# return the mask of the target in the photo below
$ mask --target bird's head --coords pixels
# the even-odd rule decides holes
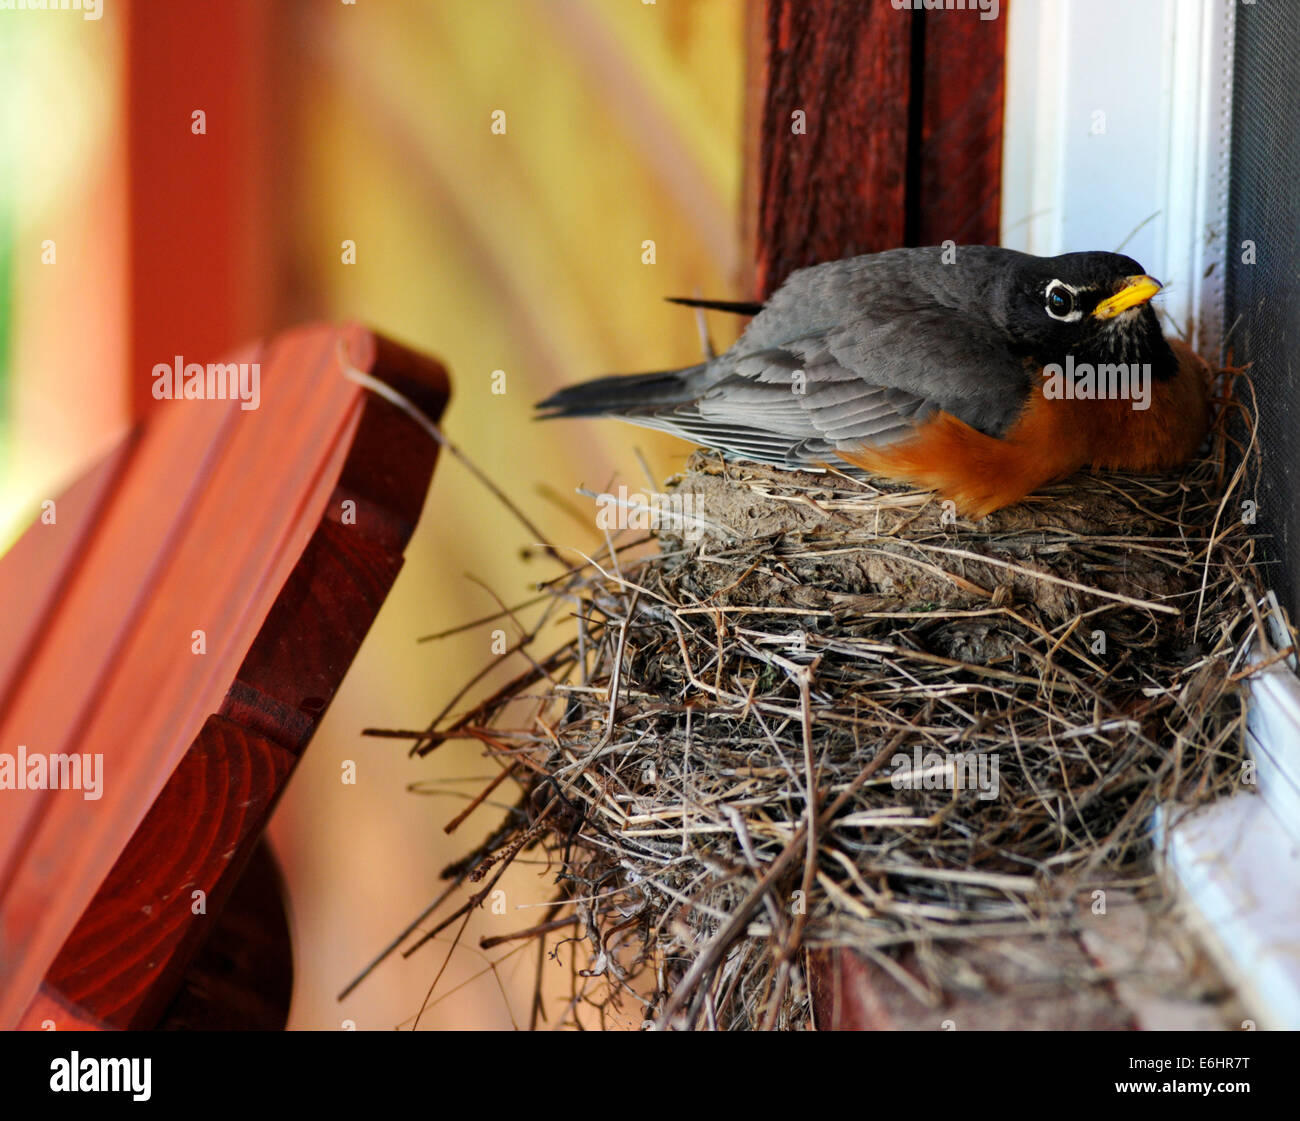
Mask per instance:
[[[1080,252],[1045,258],[1026,257],[1009,286],[1006,327],[1023,351],[1041,363],[1059,362],[1071,354],[1077,362],[1150,362],[1157,378],[1172,374],[1175,364],[1149,300],[1163,287],[1132,258],[1109,252]]]

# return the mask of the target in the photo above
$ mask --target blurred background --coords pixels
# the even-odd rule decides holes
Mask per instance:
[[[0,550],[13,541],[37,511],[152,409],[150,368],[176,353],[212,361],[248,340],[309,320],[358,320],[447,364],[454,392],[443,428],[558,543],[588,550],[599,541],[592,503],[573,488],[646,487],[635,447],[660,480],[685,460],[686,444],[610,423],[532,423],[530,404],[570,379],[692,363],[701,349],[692,313],[661,301],[668,294],[750,297],[741,229],[748,5],[732,0],[190,0],[186,3],[108,0],[82,11],[0,12]],[[479,952],[478,937],[529,927],[553,891],[553,872],[523,865],[505,880],[506,914],[476,913],[431,997],[427,995],[450,950],[450,933],[405,960],[395,956],[341,1004],[336,992],[440,891],[439,869],[478,843],[501,817],[487,805],[448,838],[443,827],[496,769],[473,748],[452,742],[422,761],[408,759],[403,741],[361,737],[363,727],[422,728],[492,656],[490,626],[420,645],[416,638],[444,630],[521,600],[555,565],[527,554],[528,534],[451,456],[442,458],[404,570],[277,811],[270,831],[288,883],[297,972],[291,1028],[507,1027],[527,1020],[536,950]],[[357,785],[339,783],[344,759],[358,761]],[[718,346],[731,342],[737,325],[715,320]]]

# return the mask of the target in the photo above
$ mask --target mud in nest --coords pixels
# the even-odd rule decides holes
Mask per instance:
[[[459,914],[482,901],[515,855],[540,848],[553,860],[558,892],[535,937],[579,939],[571,1002],[559,1020],[731,1028],[809,1026],[807,950],[845,945],[887,966],[904,947],[932,946],[968,932],[1071,931],[1093,890],[1161,882],[1151,874],[1151,817],[1158,805],[1190,807],[1242,788],[1246,649],[1267,633],[1249,526],[1243,524],[1246,470],[1227,471],[1221,430],[1210,452],[1176,476],[1081,475],[975,524],[928,496],[825,474],[795,474],[697,452],[670,486],[656,534],[618,533],[602,553],[543,586],[542,618],[518,644],[529,668],[482,704],[425,732],[414,748],[423,754],[450,737],[475,737],[504,767],[491,798],[515,784],[523,792],[499,832],[447,874],[473,884]],[[922,983],[941,991],[944,979],[921,955]],[[543,657],[529,653],[559,628],[564,640]],[[609,510],[644,517],[635,498]]]

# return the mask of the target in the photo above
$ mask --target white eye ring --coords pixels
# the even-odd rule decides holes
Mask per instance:
[[[1045,292],[1045,310],[1050,317],[1060,322],[1073,323],[1082,318],[1082,309],[1078,306],[1076,289],[1058,279],[1054,279],[1047,286]],[[1065,295],[1067,310],[1063,313],[1053,309],[1053,297],[1057,295]]]

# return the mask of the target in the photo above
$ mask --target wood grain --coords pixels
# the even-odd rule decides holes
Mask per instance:
[[[767,77],[757,147],[756,283],[759,295],[768,295],[794,269],[823,261],[909,245],[937,244],[948,238],[961,245],[998,243],[1006,3],[998,20],[982,20],[978,11],[899,11],[887,0],[768,0],[766,54],[752,63],[750,71]],[[805,113],[806,135],[792,130],[794,112]]]
[[[933,245],[950,239],[957,244],[999,245],[1006,16],[1007,3],[1002,3],[1000,20],[984,21],[974,11],[921,13],[922,56],[920,66],[923,76],[920,137],[914,138],[919,150],[914,162],[916,182],[909,185],[910,244]]]
[[[757,232],[757,283],[759,295],[766,296],[793,270],[814,263],[903,245],[911,78],[912,16],[893,9],[887,0],[769,0],[767,11],[767,87],[759,144],[760,169]],[[795,132],[794,113],[803,113],[807,133]]]
[[[98,504],[82,503],[84,517],[61,522],[61,539],[77,560],[35,569],[31,557],[48,560],[49,549],[20,548],[0,563],[0,575],[51,606],[35,634],[22,634],[21,669],[0,705],[0,745],[26,744],[31,751],[103,753],[104,798],[86,802],[77,791],[0,791],[0,1024],[36,1026],[55,1013],[68,1022],[138,1028],[157,1020],[230,890],[293,766],[317,726],[397,574],[436,461],[436,444],[407,414],[343,376],[344,359],[413,397],[436,419],[449,392],[442,368],[355,327],[320,326],[290,332],[249,353],[262,362],[262,408],[246,412],[231,402],[175,402],[137,432]],[[189,892],[198,889],[209,895],[206,917],[189,912]],[[192,651],[193,630],[206,631],[206,654]]]
[[[91,1013],[102,1024],[119,1029],[152,1027],[174,995],[186,966],[210,933],[297,758],[292,753],[218,714],[210,717],[67,940],[43,981],[44,991],[57,994],[63,1004]]]

